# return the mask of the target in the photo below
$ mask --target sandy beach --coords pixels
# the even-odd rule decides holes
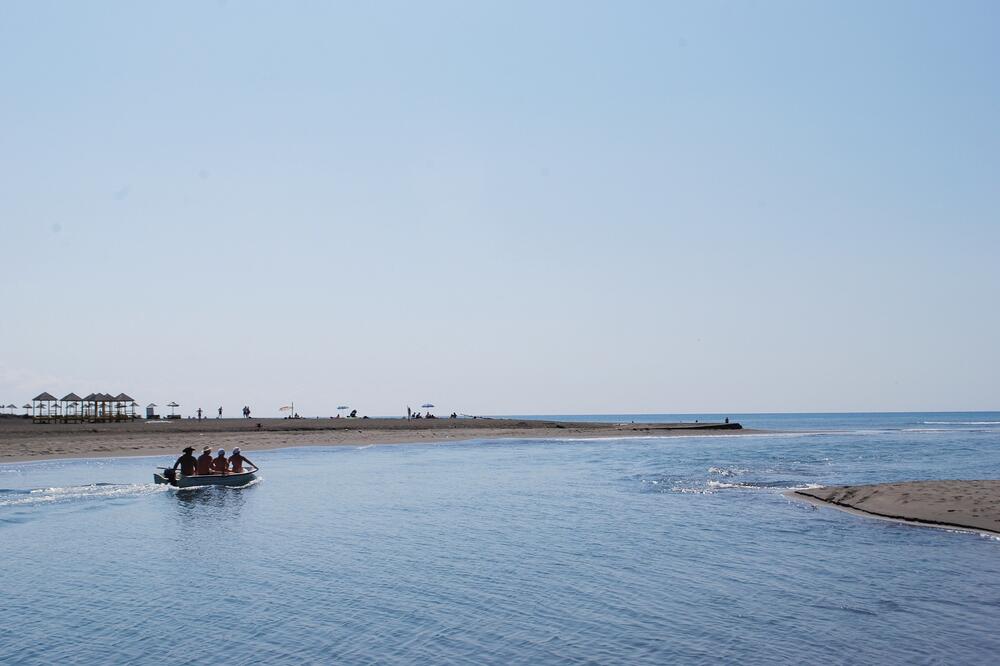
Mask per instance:
[[[178,454],[184,446],[209,446],[230,450],[237,445],[247,451],[304,446],[391,444],[507,438],[579,438],[747,434],[761,432],[742,428],[737,424],[703,423],[589,423],[480,418],[406,420],[402,419],[187,419],[90,424],[36,424],[21,418],[2,418],[0,422],[0,463],[59,458],[107,457],[138,455]]]
[[[934,480],[850,486],[837,486],[791,491],[788,496],[864,515],[932,526],[961,528],[1000,534],[1000,480]]]

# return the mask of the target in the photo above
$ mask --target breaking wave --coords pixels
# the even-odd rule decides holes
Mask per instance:
[[[927,425],[1000,425],[1000,421],[923,421],[922,424]]]

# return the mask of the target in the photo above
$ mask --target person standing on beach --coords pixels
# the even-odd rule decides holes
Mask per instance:
[[[202,409],[199,407],[197,410],[197,416],[198,420],[201,420],[202,418]]]
[[[223,408],[220,406],[218,409],[218,417],[216,418],[221,418],[223,412]]]
[[[407,420],[410,420],[412,415],[412,411],[410,407],[408,405],[407,408]]]

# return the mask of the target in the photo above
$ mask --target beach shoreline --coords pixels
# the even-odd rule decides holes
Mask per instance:
[[[1000,536],[1000,480],[926,480],[849,486],[832,486],[792,490],[783,494],[787,497],[822,507],[828,507],[863,517],[890,521],[914,526],[931,527]]]
[[[764,431],[741,428],[739,424],[711,423],[601,423],[538,421],[522,419],[361,419],[166,419],[155,421],[138,420],[122,423],[35,424],[28,419],[0,418],[0,464],[47,460],[137,456],[178,455],[185,446],[222,448],[230,452],[236,445],[248,452],[306,446],[356,446],[454,442],[501,439],[576,439],[735,435],[760,434]]]

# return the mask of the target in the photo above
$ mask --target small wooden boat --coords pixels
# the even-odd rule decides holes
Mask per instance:
[[[169,468],[157,468],[163,471],[154,473],[154,482],[158,484],[167,484],[182,488],[211,485],[232,486],[243,486],[257,478],[256,474],[260,469],[255,467],[253,469],[239,473],[183,476],[173,469]]]

